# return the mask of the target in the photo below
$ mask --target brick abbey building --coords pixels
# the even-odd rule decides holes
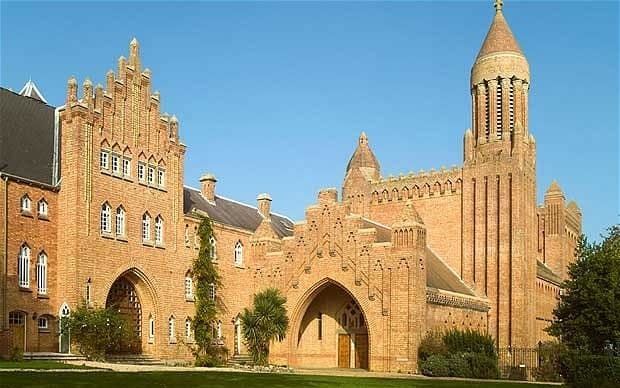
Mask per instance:
[[[72,352],[71,334],[59,334],[58,323],[81,303],[118,308],[132,324],[136,342],[126,345],[126,352],[147,354],[162,359],[189,359],[194,305],[191,268],[199,243],[195,235],[201,216],[209,216],[215,225],[215,238],[210,242],[224,285],[212,293],[224,306],[215,333],[232,354],[245,354],[238,314],[251,303],[253,294],[271,285],[285,293],[291,326],[285,341],[272,345],[271,362],[295,366],[364,368],[379,371],[416,371],[418,344],[427,331],[445,328],[471,328],[492,334],[499,346],[531,347],[548,336],[542,330],[548,325],[581,229],[581,212],[575,202],[567,203],[558,183],[552,183],[539,205],[536,198],[536,144],[528,122],[529,65],[502,13],[500,1],[488,33],[471,69],[470,88],[472,111],[471,129],[464,131],[463,166],[384,178],[366,135],[362,133],[347,167],[340,196],[336,189],[321,189],[315,203],[307,207],[304,220],[296,222],[271,211],[271,197],[260,193],[255,204],[243,204],[218,194],[214,175],[204,174],[197,188],[183,186],[186,146],[179,140],[180,124],[176,117],[162,114],[160,95],[152,91],[152,73],[141,65],[138,41],[132,40],[128,58],[120,57],[117,72],[107,72],[104,87],[84,80],[80,92],[75,78],[68,80],[65,105],[50,107],[32,81],[19,94],[1,88],[0,273],[0,353],[7,356],[15,347],[30,352]]]

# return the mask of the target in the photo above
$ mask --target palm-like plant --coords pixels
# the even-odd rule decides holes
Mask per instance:
[[[254,296],[253,307],[252,311],[246,308],[240,317],[242,325],[243,337],[254,362],[259,365],[265,365],[268,361],[270,342],[274,340],[282,341],[285,337],[289,322],[285,307],[286,299],[276,288],[268,288]]]

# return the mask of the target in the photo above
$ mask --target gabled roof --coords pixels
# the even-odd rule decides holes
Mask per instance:
[[[263,220],[263,216],[258,211],[256,207],[216,195],[214,202],[207,201],[202,195],[200,190],[188,187],[184,187],[184,213],[188,214],[195,210],[206,212],[212,221],[253,232],[257,229]],[[293,232],[293,222],[288,218],[271,212],[271,225],[278,237],[292,236]]]
[[[470,296],[475,296],[475,293],[449,268],[447,264],[440,259],[432,250],[428,249],[426,251],[427,266],[426,270],[427,276],[427,287],[458,293]]]
[[[0,87],[0,171],[23,178],[51,185],[53,181],[55,121],[55,108],[38,99],[27,97]]]

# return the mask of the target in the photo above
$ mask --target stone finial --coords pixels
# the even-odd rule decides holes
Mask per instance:
[[[201,189],[201,193],[205,199],[211,202],[215,202],[215,192],[217,179],[212,173],[206,173],[200,177]]]
[[[135,37],[131,40],[130,44],[129,59],[129,64],[134,67],[135,71],[139,71],[140,64],[139,57],[139,44],[136,38]]]
[[[67,102],[76,102],[77,100],[77,81],[75,77],[71,76],[68,81],[67,86]]]
[[[496,12],[501,12],[503,8],[503,0],[494,0],[494,6],[496,10]]]
[[[364,145],[368,144],[368,138],[365,132],[363,131],[362,131],[359,138],[359,143],[360,145]]]

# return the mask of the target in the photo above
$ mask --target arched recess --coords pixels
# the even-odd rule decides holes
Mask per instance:
[[[158,336],[157,329],[167,327],[167,318],[162,314],[156,301],[159,300],[156,288],[151,280],[142,269],[135,267],[120,269],[104,286],[103,301],[107,307],[119,307],[122,313],[127,315],[128,320],[138,325],[132,328],[139,340],[132,344],[127,344],[117,351],[121,353],[155,353],[155,348],[151,345],[158,340],[165,341],[162,330]],[[154,325],[154,336],[151,336],[151,317]]]
[[[366,314],[355,295],[341,283],[331,278],[324,278],[305,292],[292,312],[288,343],[292,364],[296,366],[307,367],[332,367],[370,369],[372,328]]]

